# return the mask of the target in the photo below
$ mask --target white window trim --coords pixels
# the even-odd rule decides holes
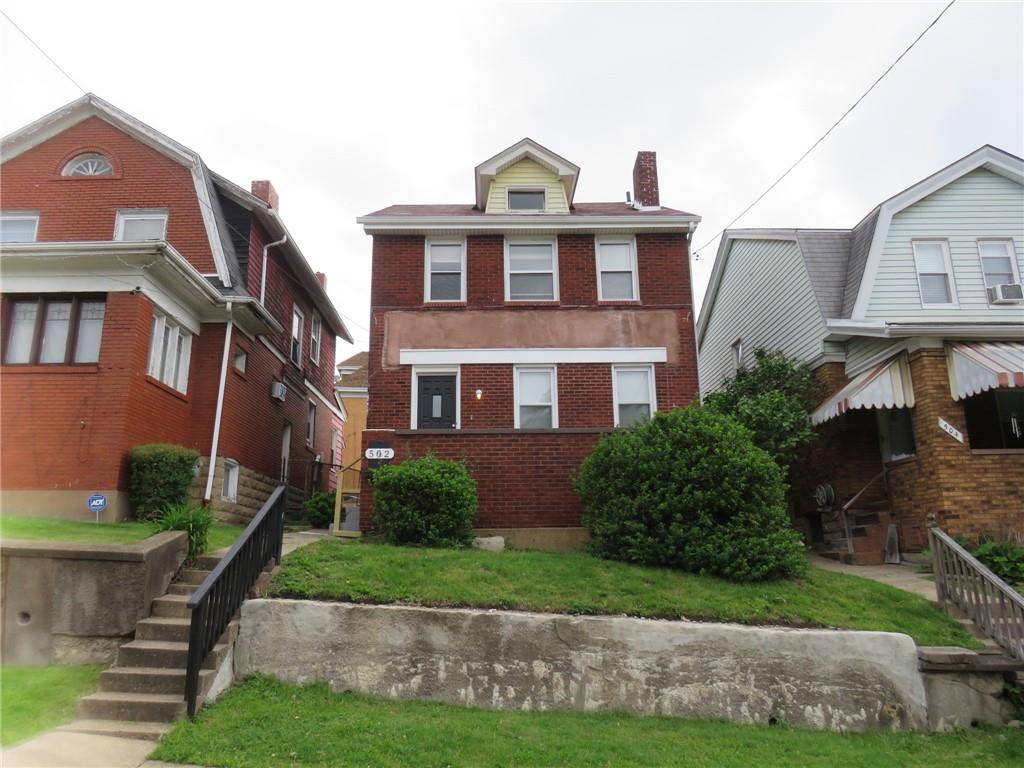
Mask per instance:
[[[1020,284],[1021,280],[1017,259],[1015,244],[1012,238],[993,237],[991,238],[977,238],[976,245],[978,253],[978,257],[982,272],[982,283],[985,284],[985,272],[983,259],[981,249],[981,245],[1003,244],[1007,249],[1007,254],[1010,260],[1012,273],[1015,283]],[[989,287],[985,285],[986,295],[986,299],[988,302],[987,288]]]
[[[635,302],[640,301],[638,273],[638,263],[635,236],[624,236],[620,237],[610,236],[595,236],[595,259],[598,301]],[[603,295],[603,290],[601,277],[602,273],[600,253],[601,244],[625,244],[629,246],[633,299],[606,299]]]
[[[738,373],[743,365],[743,342],[742,338],[737,338],[732,344],[730,348],[733,360],[734,373]]]
[[[953,271],[948,240],[939,238],[920,238],[911,241],[915,267],[915,274],[918,282],[919,296],[922,308],[959,308],[955,277]],[[951,301],[940,303],[925,303],[920,281],[921,273],[918,263],[917,244],[937,244],[941,246],[950,294]]]
[[[305,424],[305,442],[307,446],[311,448],[315,445],[316,433],[317,403],[313,398],[307,398],[307,408]],[[312,431],[310,428],[310,406],[312,406],[312,412],[313,416],[312,425]]]
[[[149,354],[147,365],[147,375],[165,385],[170,387],[183,394],[188,394],[188,380],[190,372],[190,362],[193,333],[185,326],[171,316],[158,309],[154,309],[154,322],[151,326],[151,334]],[[154,365],[159,365],[162,361],[163,334],[168,322],[173,326],[181,351],[180,366],[175,360],[175,366],[173,382],[166,382],[163,377],[163,366],[154,369]]]
[[[411,410],[410,429],[416,430],[418,418],[418,376],[423,375],[435,375],[454,374],[456,378],[455,391],[455,430],[461,429],[461,366],[412,366],[411,371],[412,382],[411,399]]]
[[[114,240],[122,241],[124,237],[124,226],[126,221],[133,220],[156,219],[162,219],[163,223],[163,232],[159,240],[165,240],[167,235],[168,213],[167,209],[118,209],[116,212]]]
[[[309,355],[310,359],[314,364],[319,365],[320,353],[320,348],[322,337],[322,321],[318,313],[314,311],[311,317],[310,330],[310,348]],[[312,354],[315,346],[316,355]]]
[[[518,214],[522,213],[531,214],[547,211],[547,188],[535,186],[510,186],[505,189],[505,205],[507,213]],[[543,206],[539,208],[521,209],[512,209],[510,202],[510,192],[526,192],[539,193],[543,194]]]
[[[620,427],[617,375],[619,371],[647,371],[649,383],[650,411],[651,417],[658,412],[657,403],[655,374],[654,365],[624,365],[618,366],[612,365],[612,372],[613,416],[614,427]]]
[[[552,429],[558,429],[558,391],[557,366],[553,365],[515,365],[513,369],[514,399],[514,429],[520,429],[520,392],[519,375],[520,371],[549,371],[551,375],[552,400],[551,404],[552,412]],[[540,403],[528,403],[525,405],[547,405]]]
[[[467,247],[465,239],[449,238],[435,239],[425,238],[424,263],[424,303],[465,303],[467,299]],[[435,300],[431,298],[430,286],[431,270],[431,245],[458,245],[461,249],[460,274],[460,296],[459,300],[451,299],[443,299]]]
[[[230,502],[237,502],[240,466],[236,460],[225,458],[223,461],[223,468],[222,489],[221,496],[222,500]],[[229,480],[227,493],[224,492],[224,483]],[[229,470],[233,470],[233,475],[229,475]]]
[[[506,302],[527,304],[546,303],[554,303],[560,301],[559,276],[558,247],[557,237],[543,238],[506,238],[504,240],[504,294]],[[552,251],[553,299],[510,299],[510,246],[521,244],[551,244]],[[528,272],[522,274],[544,274],[544,272]]]
[[[303,336],[305,329],[305,316],[302,310],[295,304],[293,304],[293,312],[292,323],[293,327],[290,332],[289,339],[289,350],[288,357],[289,361],[296,365],[301,365]],[[296,333],[294,327],[294,314],[298,314],[300,322],[297,335],[299,344],[298,355],[298,361],[293,357],[291,346],[292,342],[296,340]]]
[[[38,231],[40,214],[35,212],[21,212],[15,213],[4,213],[0,214],[0,222],[5,221],[31,220],[34,224],[32,234],[32,240],[23,242],[37,242],[38,238]],[[8,244],[14,244],[13,242]]]

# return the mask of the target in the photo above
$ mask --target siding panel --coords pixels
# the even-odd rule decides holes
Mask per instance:
[[[497,173],[490,187],[486,209],[487,213],[507,213],[507,188],[545,189],[546,213],[569,213],[568,205],[563,185],[556,175],[530,158],[524,158],[509,167]]]

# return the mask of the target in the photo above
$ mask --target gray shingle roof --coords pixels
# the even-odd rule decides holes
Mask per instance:
[[[840,312],[834,317],[847,318],[852,317],[852,312],[856,301],[879,216],[881,205],[879,205],[860,222],[851,232],[850,252],[846,267],[846,279],[844,295]]]
[[[850,250],[851,234],[850,230],[797,230],[797,240],[800,252],[803,257],[823,318],[833,318],[838,316],[844,302],[844,293],[847,282],[847,263]]]

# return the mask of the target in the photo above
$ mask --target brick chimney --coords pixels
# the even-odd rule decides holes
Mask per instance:
[[[317,279],[321,286],[326,290],[327,280],[325,273],[321,272],[315,272],[316,279]]]
[[[635,204],[644,207],[660,207],[660,202],[656,156],[655,151],[638,151],[633,170],[633,187]]]
[[[251,182],[251,191],[253,195],[263,200],[273,209],[278,209],[279,205],[279,200],[278,195],[272,183],[268,180],[255,180]]]

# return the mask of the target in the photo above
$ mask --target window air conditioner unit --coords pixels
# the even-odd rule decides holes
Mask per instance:
[[[1024,301],[1024,287],[1020,284],[1011,283],[1007,284],[996,285],[988,288],[989,299],[992,304],[1003,304],[1016,303]]]
[[[281,402],[284,402],[286,398],[287,388],[284,382],[278,381],[273,381],[271,388],[271,397]]]

